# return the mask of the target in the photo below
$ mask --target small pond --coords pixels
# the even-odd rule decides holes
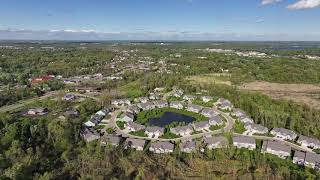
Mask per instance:
[[[189,116],[177,113],[171,112],[166,112],[159,118],[151,118],[148,123],[149,125],[154,126],[165,127],[167,125],[171,124],[173,122],[186,122],[184,123],[188,124],[196,120],[194,117]]]

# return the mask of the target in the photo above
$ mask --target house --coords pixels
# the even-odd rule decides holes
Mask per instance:
[[[223,122],[221,118],[219,117],[221,116],[214,116],[210,118],[209,121],[210,126],[218,126],[223,125]]]
[[[256,149],[256,142],[254,138],[253,137],[243,136],[234,136],[233,139],[233,145],[237,147],[238,148],[246,148],[250,150]]]
[[[297,135],[294,131],[282,128],[274,128],[270,133],[276,137],[284,140],[295,140],[297,136]]]
[[[171,94],[173,95],[171,96],[177,97],[181,97],[183,95],[183,91],[181,90],[177,90]]]
[[[146,127],[142,125],[131,121],[129,121],[126,125],[125,123],[125,128],[126,128],[130,131],[138,131],[146,129],[144,128]]]
[[[34,84],[46,82],[55,79],[51,76],[43,76],[39,77],[35,77],[31,79],[31,83]]]
[[[301,135],[300,135],[297,141],[297,143],[301,144],[301,146],[313,149],[320,149],[320,141],[317,139],[308,137]]]
[[[152,143],[149,149],[152,152],[161,154],[159,153],[172,153],[174,150],[174,144],[173,144],[169,142],[157,141],[159,142],[156,142]]]
[[[202,96],[201,98],[203,102],[207,103],[208,102],[212,101],[214,99],[210,96]]]
[[[311,168],[316,169],[318,170],[320,167],[320,155],[315,153],[307,152],[306,153],[304,165]]]
[[[247,117],[246,113],[242,110],[238,108],[234,108],[232,113],[230,114],[233,116],[239,119],[243,119]]]
[[[170,106],[171,108],[182,109],[184,108],[184,106],[181,102],[177,101],[172,101],[170,104]]]
[[[78,97],[76,95],[69,93],[68,93],[64,95],[63,100],[68,101],[72,101],[76,99]]]
[[[149,93],[149,99],[154,100],[160,99],[161,97],[159,93]]]
[[[262,147],[261,152],[266,153],[274,154],[275,155],[283,159],[290,156],[291,152],[291,148],[290,146],[283,143],[283,142],[272,140],[265,140],[263,143]]]
[[[147,101],[149,100],[148,97],[139,97],[138,99],[137,97],[137,101],[143,103],[149,102]]]
[[[128,99],[114,99],[116,100],[112,100],[111,103],[112,105],[116,106],[131,105],[131,101]]]
[[[233,107],[232,103],[228,100],[221,98],[219,99],[218,99],[217,103],[216,103],[219,108],[223,110],[227,110],[230,111],[234,108]]]
[[[305,161],[306,152],[299,151],[295,151],[293,158],[293,163],[300,165],[304,165]]]
[[[99,115],[104,117],[105,116],[113,110],[108,108],[103,108],[105,109],[102,109],[97,112],[96,111],[96,115]]]
[[[131,148],[137,150],[142,151],[145,145],[145,143],[146,141],[141,139],[127,138],[124,143],[125,150],[126,149]]]
[[[227,146],[228,145],[228,141],[226,137],[222,136],[215,136],[211,137],[205,137],[203,140],[204,143],[207,149],[208,148],[210,150],[219,148],[223,148]]]
[[[200,121],[202,122],[197,122],[193,123],[194,130],[197,131],[204,131],[204,132],[209,130],[210,128],[210,126],[209,121]]]
[[[141,110],[138,106],[134,105],[131,106],[125,111],[132,114],[138,114]]]
[[[155,107],[154,103],[152,102],[149,102],[145,103],[139,103],[137,106],[143,110],[143,111],[148,110],[154,109]]]
[[[168,102],[163,100],[157,100],[159,101],[155,101],[154,103],[157,108],[161,108],[168,107]]]
[[[253,119],[250,118],[246,116],[239,119],[239,121],[243,123],[254,123]]]
[[[38,116],[40,116],[48,114],[49,110],[46,108],[31,108],[33,109],[29,109],[27,112],[27,115]]]
[[[173,128],[170,129],[170,132],[174,133],[174,134],[182,136],[186,136],[190,135],[193,131],[193,129],[191,125],[187,125],[185,126],[180,126]]]
[[[78,110],[71,108],[70,108],[66,110],[64,114],[66,114],[64,115],[71,118],[75,118],[79,117],[80,114]]]
[[[100,114],[96,114],[92,116],[90,120],[85,123],[85,126],[90,127],[92,127],[100,123],[102,120],[104,116]]]
[[[120,145],[121,139],[121,137],[114,135],[108,134],[110,135],[105,136],[101,139],[101,143],[102,145],[111,144],[112,146],[116,146]]]
[[[244,124],[245,129],[251,134],[267,134],[268,132],[268,128],[265,127],[261,125],[252,123],[250,122],[248,122]]]
[[[198,113],[203,109],[202,106],[190,104],[190,105],[187,106],[187,110],[193,112]]]
[[[218,116],[220,113],[214,110],[215,109],[207,108],[203,108],[203,111],[202,109],[201,114],[205,116],[210,118],[211,117]]]
[[[84,139],[84,141],[88,143],[95,140],[99,139],[100,137],[99,133],[97,133],[94,129],[86,127],[83,127],[80,132],[80,136]]]
[[[196,151],[196,142],[191,140],[192,141],[185,141],[180,143],[180,148],[181,152],[190,153]]]
[[[119,120],[122,121],[129,122],[133,122],[134,120],[134,115],[128,112],[124,112],[126,113],[123,113]]]
[[[196,97],[197,96],[189,95],[185,95],[184,97],[183,95],[183,100],[191,101],[195,99]]]
[[[165,133],[164,132],[165,129],[161,127],[147,127],[145,131],[145,135],[146,133],[148,137],[153,138],[151,137],[157,138]]]
[[[76,87],[75,90],[76,92],[85,93],[99,93],[101,90],[101,88],[95,87],[90,87],[84,86],[86,87],[78,86],[80,87]]]

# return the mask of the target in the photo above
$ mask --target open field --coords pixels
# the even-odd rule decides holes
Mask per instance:
[[[187,80],[194,84],[220,84],[231,85],[230,78],[230,74],[224,73],[214,73],[210,74],[207,74],[191,76],[186,77],[186,81]]]
[[[316,109],[320,109],[320,86],[316,85],[308,84],[286,84],[272,83],[259,81],[255,81],[255,82],[246,83],[239,87],[242,90],[247,90],[253,92],[260,92],[271,97],[275,99],[282,99],[282,98],[294,101],[294,102],[303,103],[312,107]]]
[[[262,81],[255,81],[253,82],[245,83],[238,87],[240,90],[244,90],[252,92],[259,92],[266,95],[274,99],[284,99],[291,100],[298,103],[302,103],[307,105],[316,109],[320,109],[320,86],[312,84],[287,84],[273,83]],[[191,82],[189,83],[202,85],[207,84],[218,84],[231,85],[230,78],[229,74],[220,74],[216,73],[214,74],[208,74],[192,76],[188,76],[186,79]]]

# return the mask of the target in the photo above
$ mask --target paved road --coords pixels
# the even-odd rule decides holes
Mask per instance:
[[[34,103],[35,101],[40,100],[46,99],[50,97],[56,96],[62,91],[52,91],[43,95],[43,96],[31,98],[32,99],[22,100],[15,104],[4,106],[0,107],[0,113],[3,113],[11,111],[22,108],[27,105],[30,104]],[[100,101],[100,99],[96,97],[90,95],[82,94],[74,92],[71,93],[73,94],[80,97],[90,98],[96,101]]]

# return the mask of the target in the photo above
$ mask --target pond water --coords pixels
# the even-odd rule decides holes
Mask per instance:
[[[186,122],[184,123],[188,124],[196,120],[194,117],[189,116],[177,113],[171,112],[166,112],[159,118],[151,118],[148,123],[149,125],[154,126],[165,127],[167,125],[171,124],[173,122]]]

